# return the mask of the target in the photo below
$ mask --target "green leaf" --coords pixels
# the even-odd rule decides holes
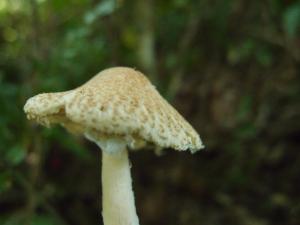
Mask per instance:
[[[85,15],[84,19],[87,24],[91,24],[92,23],[99,17],[105,16],[109,15],[115,11],[116,7],[116,1],[114,0],[104,0],[106,1],[101,1],[94,9],[90,11]]]
[[[25,149],[18,145],[15,145],[15,146],[9,149],[6,153],[5,157],[7,161],[13,165],[17,165],[21,163],[24,159],[26,155],[26,153]]]
[[[21,219],[19,216],[13,216],[5,220],[6,221],[2,224],[5,225],[20,225],[22,224]]]
[[[3,172],[5,173],[0,173],[0,193],[5,192],[7,190],[11,187],[11,177],[9,173],[7,172]]]
[[[257,133],[257,129],[255,125],[256,124],[250,123],[246,123],[242,125],[238,128],[237,137],[241,139],[248,139],[253,138],[255,137]]]
[[[283,15],[283,24],[284,28],[287,33],[289,37],[295,37],[299,29],[300,25],[300,3],[298,2],[294,4],[287,8]]]
[[[239,104],[236,117],[237,117],[238,121],[247,121],[249,118],[250,117],[253,105],[253,97],[250,95],[245,95],[241,97],[241,99],[240,104]]]
[[[267,48],[263,48],[263,47],[259,49],[256,54],[256,58],[259,63],[263,66],[270,66],[273,60],[272,54]]]
[[[60,224],[60,223],[51,217],[46,215],[35,215],[33,218],[31,223],[29,224],[32,225],[56,225]]]
[[[34,215],[29,223],[27,221],[26,224],[33,225],[58,225],[63,224],[54,218],[49,215]],[[26,216],[22,214],[14,214],[16,215],[12,215],[6,218],[0,218],[0,221],[2,225],[25,225],[25,221],[27,220]]]

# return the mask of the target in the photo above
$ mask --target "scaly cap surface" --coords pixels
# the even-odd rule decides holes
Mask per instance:
[[[143,74],[133,69],[124,67],[116,67],[102,71],[83,85],[71,91],[54,93],[48,93],[40,94],[29,99],[24,106],[24,110],[28,118],[36,121],[46,126],[55,123],[59,123],[71,131],[77,133],[92,135],[94,139],[106,137],[121,137],[136,143],[132,145],[137,147],[139,143],[144,141],[165,148],[169,147],[178,150],[185,150],[190,149],[192,152],[204,148],[198,134],[184,118],[160,95],[156,89]]]

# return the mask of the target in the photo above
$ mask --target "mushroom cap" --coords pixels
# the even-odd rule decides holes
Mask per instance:
[[[94,139],[106,137],[123,137],[130,142],[132,148],[138,147],[140,143],[147,142],[163,148],[173,148],[177,150],[185,150],[189,149],[193,152],[204,147],[198,134],[186,120],[160,95],[156,89],[142,73],[133,69],[124,67],[116,67],[104,70],[99,73],[80,87],[66,92],[48,93],[39,94],[29,99],[24,106],[24,110],[27,115],[28,119],[32,119],[43,125],[48,126],[55,123],[59,123],[72,132],[83,134],[90,136]]]

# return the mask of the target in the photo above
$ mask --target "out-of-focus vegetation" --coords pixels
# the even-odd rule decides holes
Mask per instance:
[[[72,136],[59,127],[48,129],[27,122],[23,112],[23,106],[27,98],[40,92],[61,91],[76,87],[104,68],[120,65],[134,67],[145,72],[161,92],[185,116],[201,135],[207,149],[194,155],[184,152],[166,151],[160,158],[150,151],[131,152],[132,169],[138,212],[141,224],[204,225],[226,224],[231,225],[300,225],[300,7],[300,2],[295,0],[167,0],[161,1],[115,0],[0,0],[0,225],[85,225],[101,223],[100,205],[101,201],[100,168],[101,151],[94,145],[79,137]]]

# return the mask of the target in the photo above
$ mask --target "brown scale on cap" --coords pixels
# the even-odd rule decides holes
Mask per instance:
[[[198,134],[184,118],[165,100],[161,96],[156,89],[142,73],[133,69],[124,67],[117,67],[102,71],[83,85],[75,89],[66,92],[50,93],[40,94],[29,99],[23,108],[28,118],[35,120],[43,125],[48,126],[54,123],[58,123],[62,125],[72,132],[83,134],[90,132],[95,136],[114,137],[129,137],[138,142],[144,141],[160,147],[166,148],[170,147],[179,150],[188,150],[195,151],[204,148]]]

